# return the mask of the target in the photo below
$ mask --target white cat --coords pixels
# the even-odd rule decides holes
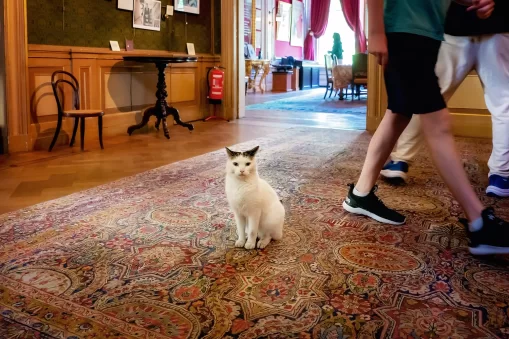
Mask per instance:
[[[243,152],[236,152],[226,148],[228,159],[226,167],[226,193],[229,204],[234,213],[237,226],[237,231],[238,239],[235,244],[236,247],[244,247],[247,249],[260,248],[264,248],[270,243],[271,239],[278,240],[282,240],[285,214],[285,209],[277,194],[269,184],[258,175],[255,155],[259,149],[258,146],[251,150]]]

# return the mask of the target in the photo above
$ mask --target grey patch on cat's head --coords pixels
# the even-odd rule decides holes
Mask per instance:
[[[230,158],[234,158],[241,155],[241,153],[240,152],[236,152],[231,150],[227,147],[225,147],[227,153]]]
[[[259,149],[259,146],[256,146],[256,147],[250,150],[243,152],[242,151],[242,155],[249,158],[253,158],[255,156]]]

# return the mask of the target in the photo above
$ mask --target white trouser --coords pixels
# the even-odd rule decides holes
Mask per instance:
[[[440,49],[436,70],[443,96],[446,101],[450,99],[456,90],[472,70],[476,69],[483,86],[486,105],[492,116],[493,142],[493,149],[488,164],[490,171],[490,175],[496,174],[505,177],[509,177],[509,33],[470,37],[461,37],[446,35]],[[419,115],[414,115],[410,123],[401,136],[394,151],[391,155],[391,160],[410,162],[416,156],[423,146],[423,137],[421,131]]]

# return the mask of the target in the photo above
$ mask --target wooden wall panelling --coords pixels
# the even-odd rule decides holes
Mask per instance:
[[[99,108],[105,111],[103,128],[105,136],[125,134],[128,126],[140,121],[144,109],[155,104],[156,98],[157,71],[154,65],[147,64],[127,63],[123,61],[122,56],[125,52],[113,52],[99,48],[74,48],[62,46],[30,46],[29,63],[29,83],[28,92],[30,97],[31,109],[29,118],[30,144],[27,149],[47,149],[53,136],[57,118],[57,111],[50,83],[51,74],[58,69],[70,71],[76,76],[80,84],[80,97],[82,108]],[[202,120],[212,112],[206,99],[207,89],[206,77],[208,68],[219,64],[219,56],[199,55],[199,61],[195,63],[172,65],[166,69],[166,81],[169,98],[180,112],[183,121]],[[73,119],[64,119],[58,145],[68,144],[72,131]],[[89,119],[86,132],[87,143],[97,141],[97,123]],[[139,54],[158,55],[170,55],[174,53],[154,51],[135,51]],[[64,100],[66,108],[70,108],[70,88],[65,87]],[[145,131],[154,126],[155,119],[152,119]]]
[[[47,59],[38,58],[34,59],[29,59],[28,70],[29,116],[29,149],[40,149],[48,146],[54,134],[58,115],[58,111],[51,84],[51,76],[56,70],[61,70],[70,72],[70,61],[66,59]],[[62,98],[66,109],[71,108],[71,87],[64,84],[59,88],[62,90]],[[62,132],[59,136],[58,143],[66,143],[69,139],[69,134],[72,130],[72,124],[64,122],[62,128]]]
[[[207,98],[208,93],[207,76],[209,69],[215,66],[220,66],[220,61],[219,56],[204,56],[199,64],[198,74],[199,82],[199,88],[200,110],[202,114],[201,120],[213,114],[214,113],[214,109],[213,105],[210,105]],[[216,114],[220,115],[224,114],[224,105],[222,104],[216,107]],[[228,71],[224,70],[225,74]]]
[[[491,116],[486,108],[482,92],[482,88],[477,75],[473,71],[460,86],[452,98],[448,101],[448,106],[451,113],[453,134],[457,136],[469,137],[492,138],[492,127]],[[387,106],[387,97],[382,69],[378,64],[375,57],[370,55],[368,61],[368,86],[369,90],[367,110],[367,130],[371,132],[375,132],[379,125],[385,113]]]
[[[93,109],[99,107],[99,88],[97,85],[98,80],[97,67],[97,63],[95,59],[74,59],[71,61],[72,67],[72,72],[78,80],[80,88],[80,109]]]

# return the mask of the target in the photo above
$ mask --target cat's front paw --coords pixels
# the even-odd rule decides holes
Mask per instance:
[[[246,240],[247,239],[238,239],[235,244],[235,247],[240,248],[244,247]]]
[[[254,249],[256,245],[256,241],[247,241],[244,247],[249,250]]]

